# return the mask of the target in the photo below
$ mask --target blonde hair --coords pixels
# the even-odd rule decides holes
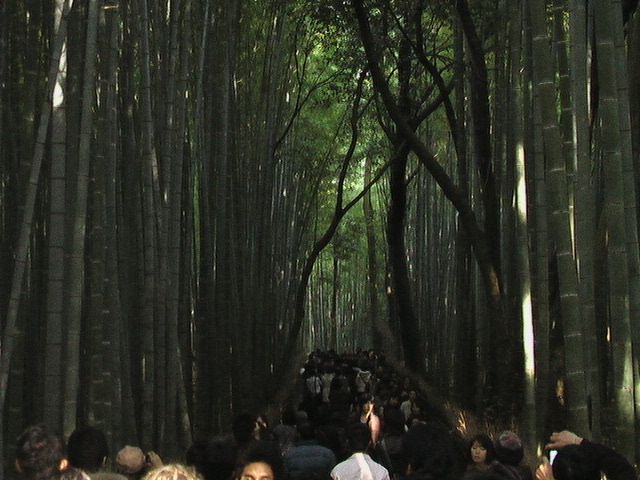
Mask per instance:
[[[194,468],[180,464],[175,463],[161,466],[148,472],[148,473],[144,475],[143,480],[203,480],[203,478]]]

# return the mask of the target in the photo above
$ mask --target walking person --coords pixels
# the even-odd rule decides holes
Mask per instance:
[[[367,452],[370,442],[370,435],[369,430],[365,424],[361,423],[354,423],[348,427],[347,436],[352,453],[350,457],[335,466],[331,472],[331,478],[334,480],[358,480],[362,479],[377,480],[390,480],[390,475],[388,470],[380,464],[374,461]]]

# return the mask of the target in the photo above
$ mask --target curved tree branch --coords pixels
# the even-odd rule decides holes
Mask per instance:
[[[357,143],[359,135],[358,122],[364,111],[359,108],[363,88],[363,84],[367,74],[364,70],[360,75],[350,118],[351,134],[350,144],[343,160],[338,183],[338,190],[332,219],[324,234],[317,240],[307,258],[301,273],[295,297],[294,318],[288,334],[281,361],[273,374],[278,380],[274,381],[272,385],[289,385],[288,379],[295,377],[299,364],[291,361],[292,352],[296,352],[296,345],[305,317],[305,301],[307,293],[308,284],[316,262],[323,250],[329,245],[339,226],[342,219],[350,209],[354,207],[380,178],[392,163],[390,161],[381,167],[371,181],[365,185],[361,192],[344,205],[344,184]],[[285,399],[279,396],[270,403],[277,405]],[[287,395],[283,388],[279,394],[283,397]]]
[[[380,66],[378,57],[368,21],[367,13],[361,0],[352,0],[357,19],[364,48],[366,54],[374,85],[397,128],[400,135],[405,139],[420,161],[428,170],[441,188],[446,197],[450,200],[460,215],[461,220],[468,233],[475,256],[483,278],[484,284],[492,315],[503,318],[504,312],[499,278],[491,256],[484,232],[478,224],[475,214],[464,193],[453,181],[436,159],[434,155],[424,143],[417,136],[410,122],[403,114],[395,100]]]

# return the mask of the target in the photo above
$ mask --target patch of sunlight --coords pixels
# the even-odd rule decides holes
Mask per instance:
[[[468,431],[467,433],[468,428],[467,421],[464,411],[460,410],[457,412],[456,425],[455,427],[463,436],[467,436]]]
[[[62,53],[60,58],[57,77],[53,93],[52,104],[53,109],[60,108],[64,103],[65,94],[63,84],[66,78],[66,71],[67,67],[66,60],[66,49],[63,49],[63,53]]]
[[[518,216],[521,222],[526,223],[527,217],[527,201],[526,203],[527,194],[525,176],[523,175],[519,175],[518,182],[516,190],[517,194],[516,207]],[[516,157],[519,159],[524,159],[524,146],[522,142],[518,142],[516,149]]]
[[[618,400],[617,405],[622,418],[628,419],[629,421],[633,420],[635,413],[635,406],[633,400],[634,381],[633,376],[633,360],[632,355],[628,354],[625,356],[622,380],[617,396]]]
[[[61,81],[57,80],[54,88],[52,105],[54,109],[60,108],[64,103],[64,89],[62,88]]]
[[[523,327],[523,339],[525,347],[525,372],[528,378],[532,379],[535,373],[535,362],[534,355],[528,353],[533,353],[526,347],[534,345],[534,335],[532,313],[532,303],[530,291],[528,291],[524,296],[522,303]]]

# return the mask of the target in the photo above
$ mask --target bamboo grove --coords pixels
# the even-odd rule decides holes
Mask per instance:
[[[637,428],[640,423],[640,259],[637,210],[640,151],[640,28],[637,1],[623,0],[268,0],[28,0],[0,3],[0,308],[0,444],[9,459],[14,438],[28,423],[45,422],[67,434],[77,425],[92,423],[108,431],[114,445],[137,444],[177,458],[198,435],[227,430],[232,413],[245,410],[277,412],[295,393],[295,375],[305,354],[315,348],[374,347],[417,380],[438,409],[475,416],[492,425],[517,425],[528,445],[537,445],[553,428],[570,428],[586,437],[614,439],[627,457],[638,459]]]

